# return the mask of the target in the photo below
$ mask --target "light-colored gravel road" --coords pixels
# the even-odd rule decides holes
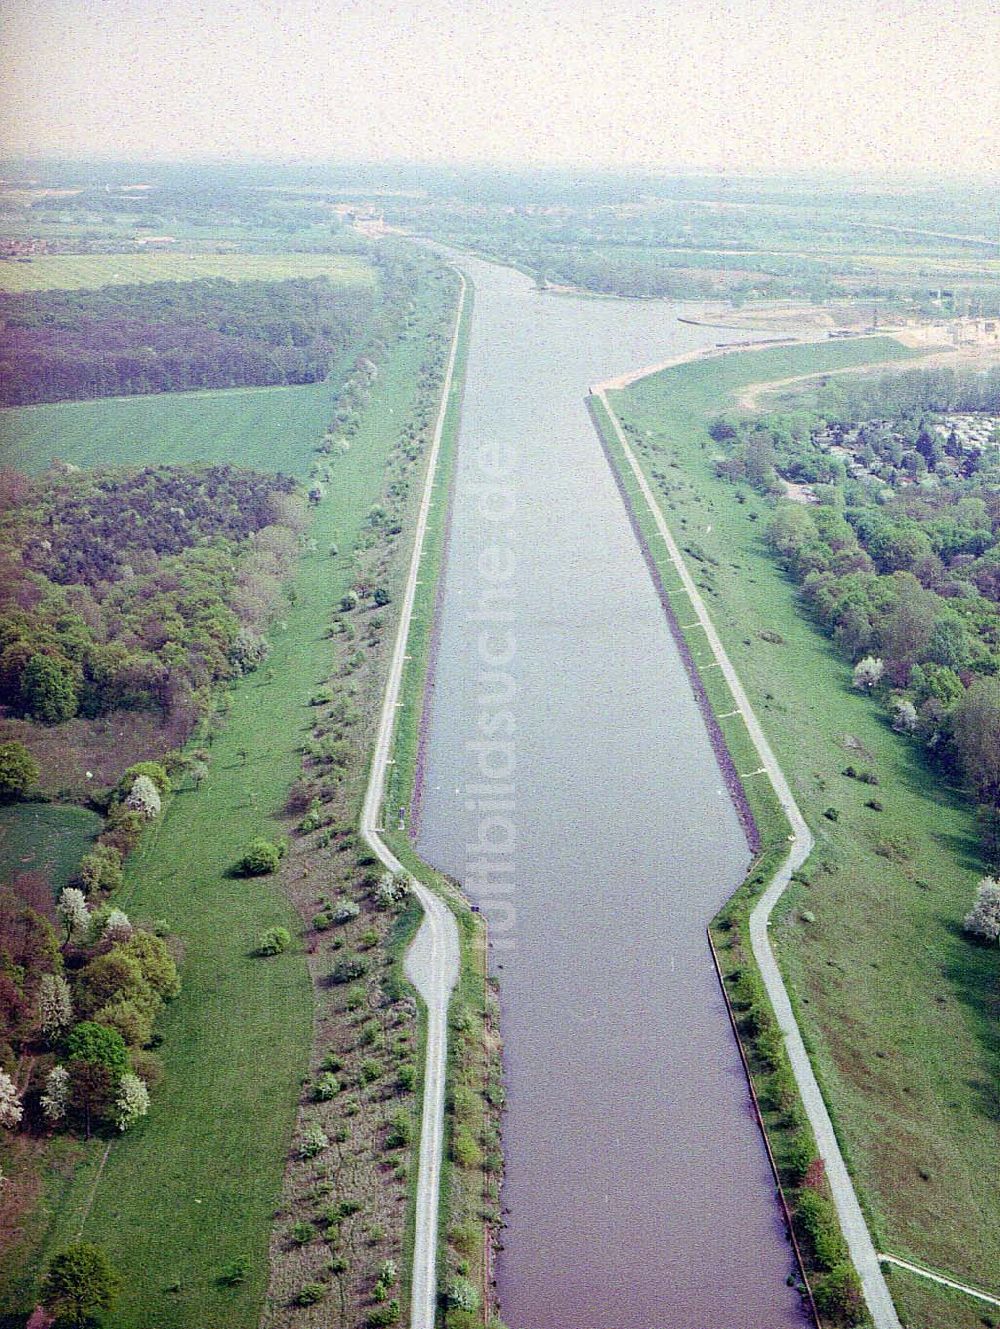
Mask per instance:
[[[792,872],[803,864],[813,848],[813,838],[720,639],[658,503],[606,395],[606,383],[591,389],[607,412],[623,450],[714,656],[726,679],[750,735],[792,827],[790,853],[750,915],[751,945],[782,1032],[789,1059],[828,1177],[841,1226],[861,1282],[875,1329],[902,1329],[877,1254],[801,1036],[769,938],[768,927],[772,911],[788,885]]]
[[[436,1267],[440,1182],[444,1126],[448,1006],[459,973],[460,951],[456,919],[442,899],[410,876],[409,885],[424,910],[424,918],[405,960],[406,973],[426,1005],[427,1026],[411,1293],[411,1329],[434,1329],[437,1302]],[[467,286],[460,273],[461,286],[454,332],[428,462],[409,569],[360,824],[363,839],[389,871],[403,874],[406,870],[382,839],[381,815],[387,767],[389,763],[408,638],[444,423],[450,398]]]

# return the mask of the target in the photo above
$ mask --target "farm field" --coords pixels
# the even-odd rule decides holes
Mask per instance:
[[[372,268],[361,258],[351,255],[311,253],[275,254],[238,254],[180,253],[159,250],[152,252],[80,255],[39,255],[28,262],[0,261],[0,291],[19,292],[100,287],[108,285],[175,281],[180,282],[217,277],[235,281],[246,280],[276,281],[294,278],[328,277],[340,285],[372,285],[374,278]]]
[[[0,808],[0,868],[5,878],[20,873],[41,873],[47,878],[55,895],[67,884],[93,839],[103,827],[102,819],[84,808],[42,803],[23,803]]]
[[[226,463],[258,467],[305,478],[312,458],[311,448],[329,422],[335,373],[327,382],[288,387],[238,388],[48,404],[0,410],[0,464],[35,474],[56,458],[85,468],[100,465]]]
[[[384,482],[384,464],[411,399],[425,349],[421,336],[410,336],[386,363],[375,400],[350,451],[337,459],[326,501],[316,510],[311,532],[318,551],[304,554],[293,582],[294,593],[273,633],[269,667],[230,689],[226,725],[212,743],[210,773],[199,788],[179,791],[166,817],[131,860],[119,902],[137,920],[167,919],[183,941],[182,992],[160,1021],[165,1075],[148,1118],[127,1136],[114,1139],[104,1162],[105,1141],[92,1141],[71,1183],[53,1174],[48,1185],[59,1206],[39,1213],[35,1252],[14,1295],[23,1299],[37,1266],[83,1228],[83,1238],[104,1243],[128,1287],[108,1324],[116,1329],[201,1324],[234,1329],[257,1325],[266,1286],[268,1239],[313,1033],[313,995],[304,957],[297,949],[267,961],[250,955],[259,931],[279,922],[297,933],[299,921],[277,885],[262,879],[247,882],[228,873],[254,834],[279,836],[285,792],[300,768],[299,750],[310,729],[309,699],[330,672],[332,647],[325,634],[335,607],[356,574],[350,550]],[[267,434],[257,434],[240,459],[249,464],[274,465]],[[244,1257],[250,1263],[246,1281],[234,1288],[219,1282],[225,1269]],[[334,540],[345,553],[333,558],[327,551]],[[327,417],[319,411],[314,443]],[[305,464],[309,439],[300,433]]]
[[[806,1037],[881,1248],[997,1291],[999,1197],[993,1182],[1000,1130],[993,1089],[998,1063],[995,958],[964,940],[959,927],[981,872],[971,806],[927,771],[916,747],[894,733],[876,707],[851,689],[850,669],[798,605],[795,589],[774,563],[761,538],[769,509],[756,494],[739,503],[736,487],[715,477],[706,425],[742,384],[846,365],[840,347],[820,346],[763,352],[670,369],[612,397],[616,408],[635,431],[643,464],[711,608],[718,627],[818,842],[802,881],[791,888],[772,929]],[[923,1329],[953,1329],[975,1318],[954,1319],[954,1298],[912,1278],[893,1279],[902,1312]],[[864,787],[840,774],[854,754],[878,773],[883,813],[867,809]],[[822,815],[833,806],[839,820]]]

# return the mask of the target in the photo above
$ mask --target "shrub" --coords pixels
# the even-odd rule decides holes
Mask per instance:
[[[452,1154],[459,1166],[470,1168],[478,1167],[482,1158],[481,1151],[472,1133],[467,1126],[459,1124],[454,1130],[452,1142]],[[476,1309],[472,1307],[467,1309]]]
[[[291,1232],[291,1238],[294,1243],[298,1245],[304,1245],[312,1241],[316,1236],[316,1230],[312,1223],[304,1221],[298,1221],[293,1226]]]
[[[848,1258],[846,1247],[832,1202],[814,1190],[803,1190],[799,1196],[795,1211],[796,1222],[806,1237],[819,1266],[826,1270],[832,1270]]]
[[[976,900],[972,909],[966,916],[963,923],[964,930],[970,935],[988,943],[996,943],[1000,938],[1000,883],[992,877],[985,877],[978,883]]]
[[[149,1106],[149,1094],[145,1084],[137,1075],[127,1071],[121,1078],[116,1103],[116,1125],[120,1131],[125,1131],[139,1118],[147,1114]]]
[[[307,1159],[315,1157],[326,1149],[329,1145],[329,1139],[321,1127],[316,1123],[312,1123],[305,1128],[298,1150],[300,1157]]]
[[[335,900],[332,915],[333,922],[340,924],[346,924],[360,915],[360,906],[353,901],[342,897]]]
[[[367,968],[364,958],[358,955],[352,954],[343,956],[336,961],[330,973],[330,981],[335,984],[341,984],[351,982],[365,975]]]
[[[318,1077],[312,1094],[316,1101],[328,1101],[335,1097],[340,1088],[339,1082],[333,1072],[325,1072]]]
[[[136,779],[143,776],[152,782],[162,799],[171,789],[171,780],[163,763],[156,761],[142,761],[128,768],[119,781],[118,790],[119,797],[124,798],[132,788]]]
[[[24,745],[16,741],[0,743],[0,802],[13,801],[23,797],[38,780],[39,768]]]
[[[263,957],[276,955],[284,952],[291,943],[292,939],[290,932],[284,927],[277,926],[264,930],[259,936],[256,948],[256,954]]]
[[[53,1258],[49,1265],[42,1285],[41,1303],[61,1321],[77,1325],[90,1323],[95,1312],[110,1310],[113,1306],[121,1287],[121,1280],[113,1269],[104,1248],[91,1243],[79,1242],[68,1247]]]
[[[316,1282],[305,1283],[294,1299],[294,1304],[302,1308],[314,1305],[321,1301],[326,1296],[326,1289],[323,1284]]]
[[[402,1111],[395,1113],[390,1123],[386,1138],[386,1146],[391,1149],[403,1148],[409,1145],[412,1137],[412,1121],[409,1112]]]
[[[388,1326],[395,1324],[399,1321],[401,1311],[399,1300],[392,1299],[374,1310],[369,1316],[367,1322],[371,1329],[384,1329]]]
[[[804,1180],[816,1158],[815,1150],[812,1141],[806,1132],[800,1131],[794,1135],[788,1149],[785,1161],[787,1169],[796,1184],[800,1183]]]
[[[253,839],[238,864],[238,869],[241,874],[248,877],[272,874],[277,870],[282,856],[278,846],[261,837]]]
[[[474,1313],[479,1310],[481,1302],[480,1294],[475,1286],[466,1277],[456,1276],[449,1280],[446,1290],[446,1299],[449,1306],[456,1309]]]
[[[860,1283],[853,1267],[847,1260],[842,1260],[826,1273],[813,1281],[813,1290],[817,1308],[824,1314],[841,1316],[850,1326],[861,1322],[864,1310],[864,1301]]]
[[[325,911],[321,911],[314,915],[312,921],[312,927],[317,931],[323,931],[327,930],[332,926],[334,921],[332,913]]]
[[[137,813],[146,821],[154,820],[159,814],[162,806],[160,795],[154,783],[148,776],[140,775],[135,780],[125,801],[126,808]]]
[[[250,1262],[247,1256],[240,1256],[235,1259],[224,1269],[219,1278],[219,1282],[224,1286],[235,1287],[244,1283],[250,1270]]]

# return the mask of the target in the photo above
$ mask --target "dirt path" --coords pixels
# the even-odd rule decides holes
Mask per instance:
[[[789,855],[749,917],[752,948],[783,1035],[792,1070],[826,1170],[841,1226],[860,1280],[875,1329],[902,1329],[896,1311],[806,1049],[769,939],[768,928],[773,909],[789,884],[792,872],[803,864],[813,848],[812,836],[711,619],[641,467],[606,396],[608,383],[591,389],[605,407],[622,450],[640,488],[718,666],[725,677],[761,761],[762,771],[767,773],[792,827]]]
[[[436,1317],[437,1293],[436,1265],[441,1167],[443,1152],[448,1010],[451,992],[458,978],[460,957],[456,919],[442,899],[410,876],[409,885],[424,910],[424,919],[405,959],[406,974],[425,1003],[427,1018],[426,1053],[417,1185],[411,1295],[411,1329],[433,1329]],[[407,875],[405,869],[381,838],[381,812],[406,650],[442,434],[451,391],[467,286],[460,273],[461,288],[455,326],[428,462],[409,569],[360,824],[363,838],[389,872]]]

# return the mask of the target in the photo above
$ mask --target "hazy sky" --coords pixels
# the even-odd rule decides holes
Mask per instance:
[[[421,0],[281,0],[0,0],[0,152],[173,158],[236,155],[422,159],[709,168],[732,172],[795,169],[1000,173],[1000,2],[987,0],[657,0],[653,3],[527,0]]]

